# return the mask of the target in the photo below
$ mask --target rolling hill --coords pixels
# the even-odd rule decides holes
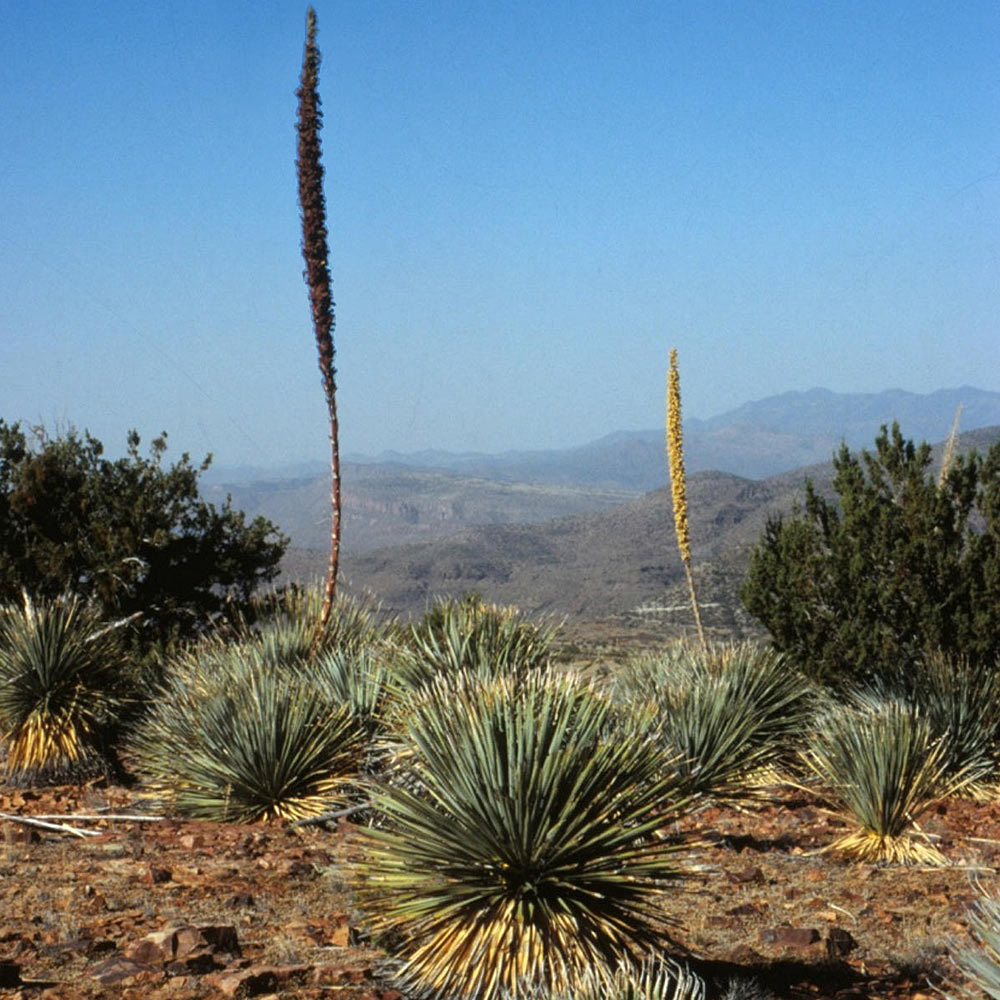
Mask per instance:
[[[474,525],[534,524],[569,515],[602,511],[667,485],[667,470],[663,430],[617,432],[581,447],[555,451],[515,452],[502,455],[457,455],[438,451],[407,456],[394,453],[343,463],[343,550],[351,554],[454,535]],[[684,427],[687,472],[718,471],[758,481],[806,466],[827,462],[843,440],[853,449],[870,445],[882,424],[898,418],[907,437],[939,441],[947,435],[957,406],[963,404],[962,427],[967,429],[1000,424],[1000,394],[965,388],[922,395],[892,391],[875,394],[836,394],[822,389],[785,394],[745,405],[708,421],[689,420]],[[251,515],[261,514],[278,524],[300,549],[325,549],[329,539],[329,474],[296,467],[289,476],[258,470],[210,470],[204,494],[215,503],[232,494],[235,505]]]
[[[494,524],[468,528],[447,538],[346,555],[342,563],[345,584],[355,592],[370,591],[378,596],[386,610],[405,616],[420,614],[434,597],[477,591],[492,600],[518,604],[524,611],[657,632],[686,631],[692,624],[684,576],[675,541],[669,490],[664,487],[600,512],[568,516],[537,524]],[[743,609],[737,595],[751,549],[760,538],[768,518],[791,510],[808,477],[823,493],[832,493],[833,463],[826,463],[755,481],[721,472],[695,473],[688,481],[693,560],[706,626],[717,635],[731,637],[756,633],[756,626]],[[1000,438],[1000,426],[961,435],[959,448],[983,450]],[[315,553],[312,561],[299,551],[296,572],[318,576],[324,568],[322,553]]]
[[[686,587],[674,537],[661,431],[615,433],[580,449],[488,456],[459,456],[434,453],[344,464],[343,582],[350,590],[375,592],[387,610],[405,616],[420,614],[434,597],[478,591],[490,599],[517,604],[526,611],[660,634],[692,627]],[[963,433],[960,446],[984,449],[1000,435],[1000,394],[962,388],[921,396],[899,392],[845,396],[821,390],[787,394],[747,405],[719,418],[686,424],[685,439],[695,572],[706,625],[721,636],[746,635],[756,630],[737,600],[750,549],[761,536],[768,517],[790,510],[808,475],[821,490],[829,490],[833,470],[829,459],[842,440],[854,448],[870,446],[880,426],[898,416],[905,436],[943,440],[961,401],[965,427],[994,416],[993,426]],[[304,477],[210,485],[205,494],[215,501],[230,493],[239,508],[274,519],[293,539],[284,563],[284,579],[318,579],[325,569],[329,519],[328,477]],[[777,468],[769,475],[748,475],[738,470]]]

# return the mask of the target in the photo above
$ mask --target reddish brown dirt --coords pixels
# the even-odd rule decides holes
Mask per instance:
[[[100,835],[83,838],[0,820],[0,994],[28,998],[194,998],[267,995],[284,997],[400,1000],[379,976],[382,954],[364,945],[340,867],[351,850],[352,827],[342,824],[335,830],[270,825],[222,826],[197,822],[79,821]],[[710,982],[725,984],[731,977],[755,978],[780,998],[930,998],[951,968],[948,954],[968,942],[966,916],[977,874],[988,884],[1000,856],[1000,806],[956,802],[943,803],[921,823],[953,865],[942,869],[881,867],[817,853],[847,828],[820,803],[800,793],[787,793],[765,806],[744,811],[712,807],[685,821],[685,829],[705,841],[690,854],[691,874],[684,887],[664,890],[664,911],[679,924],[675,936]],[[27,816],[135,809],[128,791],[94,785],[29,791],[0,788],[0,812]],[[172,940],[176,955],[143,938],[178,925],[201,929]]]

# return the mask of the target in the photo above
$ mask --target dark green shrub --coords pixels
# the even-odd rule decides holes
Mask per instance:
[[[82,438],[73,431],[53,439],[40,430],[32,443],[16,423],[10,426],[0,419],[0,603],[17,601],[23,588],[34,597],[54,598],[68,592],[94,602],[107,620],[136,615],[147,641],[200,632],[211,618],[246,602],[257,587],[274,579],[287,541],[272,524],[259,517],[250,522],[227,502],[220,510],[199,498],[198,477],[209,465],[193,466],[186,454],[170,468],[163,467],[166,435],[153,440],[149,459],[139,455],[140,436],[130,431],[126,457],[113,461],[104,457],[102,443],[86,433]]]
[[[992,669],[1000,656],[1000,442],[983,457],[974,452],[956,457],[940,481],[931,472],[931,447],[905,441],[895,423],[890,431],[883,427],[873,451],[852,455],[845,445],[834,459],[837,503],[825,499],[807,482],[804,509],[769,522],[763,538],[752,554],[742,594],[746,608],[768,628],[777,649],[788,653],[804,670],[827,682],[846,685],[871,681],[890,669],[911,664],[932,649]]]

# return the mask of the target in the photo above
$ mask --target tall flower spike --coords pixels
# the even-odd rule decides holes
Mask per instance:
[[[671,349],[667,385],[667,443],[675,530],[679,549],[687,580],[696,625],[702,647],[708,649],[702,625],[692,573],[683,448],[680,383],[676,349]]]
[[[302,249],[323,386],[328,409],[331,450],[331,498],[332,514],[329,561],[323,602],[315,640],[320,640],[329,619],[335,595],[339,560],[341,508],[339,433],[336,400],[333,333],[335,322],[329,267],[325,204],[319,132],[322,126],[318,82],[320,56],[316,41],[316,13],[310,6],[307,16],[307,34],[300,86],[297,93],[299,99],[297,128],[298,136],[297,174],[303,233]]]
[[[956,410],[950,432],[943,451],[942,461],[937,484],[939,488],[943,487],[954,459],[958,434],[959,423],[963,407],[960,402]]]

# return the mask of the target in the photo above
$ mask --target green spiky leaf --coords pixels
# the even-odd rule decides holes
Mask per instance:
[[[542,670],[517,680],[505,676],[488,682],[469,674],[433,683],[407,716],[399,776],[375,787],[375,803],[386,824],[368,833],[365,860],[358,870],[360,895],[376,930],[398,932],[406,942],[406,979],[434,991],[490,998],[534,984],[557,990],[573,983],[585,968],[652,942],[663,916],[657,905],[665,884],[682,874],[675,857],[680,845],[659,833],[687,804],[659,747],[637,727],[618,722],[612,704],[573,678]]]

